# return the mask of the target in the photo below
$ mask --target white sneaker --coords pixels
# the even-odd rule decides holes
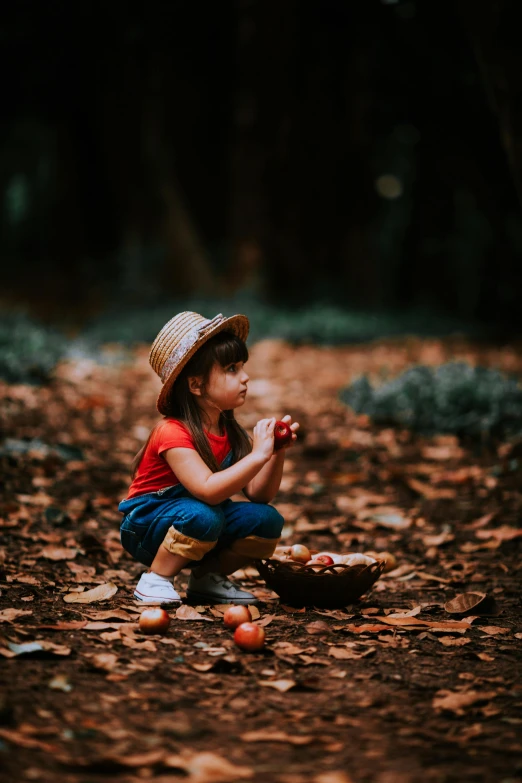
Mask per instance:
[[[251,593],[240,589],[224,576],[218,573],[209,573],[198,579],[191,573],[188,583],[186,603],[215,604],[233,603],[236,604],[253,604],[258,602],[255,596]]]
[[[134,598],[144,603],[165,603],[180,602],[181,598],[174,588],[171,580],[152,572],[142,574],[134,592]]]

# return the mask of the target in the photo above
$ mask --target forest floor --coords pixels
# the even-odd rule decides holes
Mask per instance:
[[[360,372],[393,375],[416,363],[436,365],[454,358],[522,373],[522,352],[515,346],[483,347],[456,340],[419,340],[409,338],[334,349],[292,346],[276,341],[259,342],[251,350],[249,398],[237,418],[249,429],[261,416],[290,414],[301,423],[299,444],[289,450],[281,490],[274,503],[286,519],[283,541],[336,552],[386,550],[396,555],[398,568],[382,576],[368,593],[344,609],[297,609],[282,604],[251,566],[235,576],[260,599],[259,618],[268,639],[262,653],[239,651],[215,606],[171,611],[171,626],[163,636],[144,636],[136,625],[140,610],[133,599],[133,588],[142,569],[120,548],[118,503],[127,493],[130,462],[154,422],[159,383],[148,366],[146,348],[136,350],[126,364],[98,364],[87,359],[61,364],[48,387],[0,384],[2,496],[0,500],[0,779],[8,781],[104,782],[211,783],[242,781],[289,783],[427,783],[477,781],[512,783],[522,780],[522,718],[520,576],[522,446],[513,442],[487,447],[460,443],[454,436],[421,437],[395,428],[379,428],[341,405],[337,392]],[[451,614],[444,604],[461,593],[483,593],[487,597],[468,613]],[[187,581],[184,573],[175,582],[182,593]],[[85,594],[94,588],[98,588],[98,601]]]

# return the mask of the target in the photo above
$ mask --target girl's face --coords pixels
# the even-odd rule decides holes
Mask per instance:
[[[231,410],[242,406],[245,402],[249,377],[245,370],[244,362],[240,361],[223,367],[217,361],[211,370],[206,388],[201,396],[203,402],[207,396],[220,410]]]

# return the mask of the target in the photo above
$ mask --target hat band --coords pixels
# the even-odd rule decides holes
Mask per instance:
[[[209,332],[225,320],[223,314],[219,314],[210,320],[206,318],[199,326],[192,329],[186,334],[182,338],[164,364],[159,374],[162,382],[165,383],[167,379],[175,368],[195,344]]]

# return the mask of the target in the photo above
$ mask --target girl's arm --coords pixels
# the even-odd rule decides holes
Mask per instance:
[[[273,454],[270,459],[257,474],[244,488],[244,493],[248,499],[254,502],[264,503],[268,503],[272,501],[276,495],[279,489],[283,472],[286,447]],[[299,427],[297,422],[291,423],[291,416],[287,415],[281,420],[290,425],[293,433],[292,438],[292,444],[297,438],[296,432]]]
[[[252,452],[227,469],[214,473],[210,469],[195,450],[184,448],[173,448],[164,452],[165,459],[183,486],[195,497],[210,505],[217,505],[236,493],[240,492],[262,469],[272,459],[274,438],[273,432],[276,419],[262,419],[256,425],[253,432],[253,445]]]

